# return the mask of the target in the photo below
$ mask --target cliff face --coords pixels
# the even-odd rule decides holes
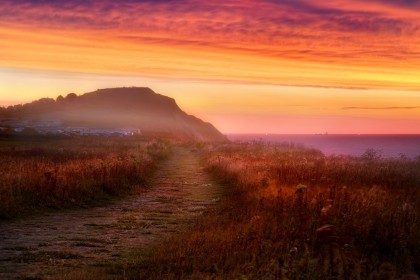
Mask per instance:
[[[102,89],[78,96],[72,93],[65,97],[59,96],[56,100],[50,99],[43,99],[27,104],[15,106],[13,108],[3,109],[2,115],[11,118],[59,121],[66,126],[98,127],[107,128],[139,128],[146,135],[165,135],[187,140],[216,141],[222,141],[226,139],[214,126],[184,112],[179,108],[174,99],[156,93],[148,88],[133,87],[131,88],[118,88]]]

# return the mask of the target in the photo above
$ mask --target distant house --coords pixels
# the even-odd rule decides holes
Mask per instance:
[[[32,131],[42,135],[86,135],[109,136],[126,136],[141,135],[141,130],[137,128],[102,128],[80,127],[72,127],[64,126],[60,121],[36,120],[6,119],[8,120],[0,120],[0,132],[2,131],[11,130],[18,133],[22,133],[24,131],[29,129]]]
[[[141,130],[137,128],[99,128],[77,127],[66,127],[65,126],[64,131],[71,134],[82,135],[87,135],[108,136],[126,136],[141,135]]]

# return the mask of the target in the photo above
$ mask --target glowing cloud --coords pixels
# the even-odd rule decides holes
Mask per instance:
[[[194,81],[243,85],[254,85],[296,87],[332,98],[316,89],[349,89],[361,92],[366,89],[385,90],[384,96],[388,96],[388,91],[406,91],[419,92],[420,86],[420,13],[418,1],[405,1],[377,0],[367,2],[359,0],[328,0],[324,1],[306,0],[218,0],[214,1],[182,0],[155,1],[149,0],[111,1],[76,0],[72,1],[53,1],[5,0],[0,7],[0,68],[83,73],[93,75],[183,80],[192,87]],[[413,107],[414,118],[418,118],[418,103],[413,104],[409,94],[400,94],[402,98],[396,107]],[[376,106],[368,96],[357,108],[395,107],[391,104]],[[347,103],[330,105],[343,114],[342,108],[350,109],[354,105]],[[256,103],[258,96],[254,95],[250,104]]]
[[[290,85],[360,88],[377,88],[420,89],[420,83],[417,78],[419,73],[420,53],[419,48],[420,20],[406,16],[410,2],[404,2],[398,9],[390,10],[390,1],[374,1],[375,11],[362,11],[346,0],[341,8],[327,2],[323,6],[314,1],[215,1],[207,2],[193,0],[183,1],[126,1],[119,3],[112,1],[89,1],[5,1],[0,9],[2,55],[0,54],[3,66],[103,72],[114,72],[158,76],[173,75],[179,77]]]

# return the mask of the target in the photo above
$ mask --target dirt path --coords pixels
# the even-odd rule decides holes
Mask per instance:
[[[181,229],[182,225],[201,213],[206,206],[215,202],[222,189],[210,179],[200,166],[198,155],[186,149],[176,148],[171,159],[164,163],[156,174],[150,190],[130,197],[105,207],[98,207],[93,209],[69,211],[9,222],[0,222],[0,279],[39,279],[48,278],[68,270],[95,265],[101,262],[120,260],[129,249],[136,248],[145,248],[157,240]]]

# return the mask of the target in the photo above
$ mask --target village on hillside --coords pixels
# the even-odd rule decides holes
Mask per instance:
[[[141,130],[138,128],[104,128],[96,127],[98,128],[89,127],[64,125],[61,121],[41,120],[33,120],[11,119],[0,120],[0,134],[28,134],[37,135],[35,134],[44,135],[65,135],[69,136],[74,135],[86,135],[109,136],[126,136],[141,135]]]

